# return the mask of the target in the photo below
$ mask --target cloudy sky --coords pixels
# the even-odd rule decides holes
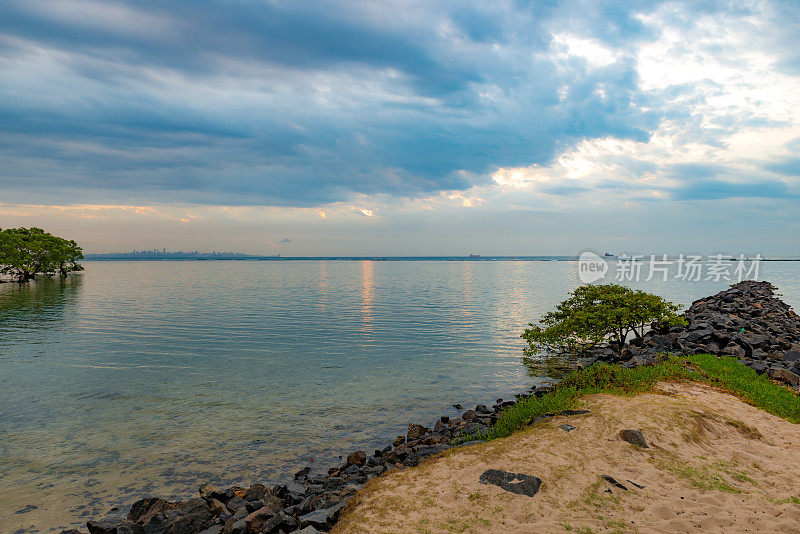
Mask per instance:
[[[37,225],[79,241],[91,252],[146,248],[235,250],[288,255],[576,254],[584,250],[649,253],[750,253],[800,255],[800,1],[448,1],[328,2],[175,0],[162,1],[4,0],[0,20],[0,227]]]

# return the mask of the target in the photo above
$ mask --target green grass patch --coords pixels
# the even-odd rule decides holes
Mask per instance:
[[[463,442],[478,439],[488,440],[505,437],[530,424],[539,416],[575,408],[582,396],[600,393],[620,395],[632,395],[652,391],[657,383],[663,381],[695,381],[724,389],[747,403],[795,423],[800,422],[800,399],[793,391],[775,384],[766,377],[739,363],[735,358],[703,354],[688,356],[671,356],[656,365],[630,369],[617,365],[597,363],[568,376],[550,392],[539,398],[535,397],[523,400],[503,412],[497,423],[486,431],[476,435],[463,436],[456,441]]]
[[[800,498],[796,496],[790,496],[790,497],[782,499],[775,500],[771,500],[776,504],[791,504],[800,505]]]
[[[741,364],[734,358],[704,354],[681,358],[695,366],[704,378],[700,381],[722,388],[735,395],[745,402],[794,423],[800,423],[800,399],[793,391],[775,384],[766,377]]]

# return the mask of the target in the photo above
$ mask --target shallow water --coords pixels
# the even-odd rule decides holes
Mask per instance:
[[[45,279],[28,285],[0,284],[0,503],[0,531],[47,529],[79,524],[150,493],[177,498],[193,495],[202,481],[223,484],[276,481],[308,464],[322,469],[336,462],[338,454],[383,446],[388,438],[403,432],[409,422],[431,423],[441,414],[456,414],[451,403],[477,404],[512,395],[542,381],[528,376],[521,362],[521,330],[578,285],[576,262],[506,261],[225,261],[203,262],[156,261],[152,262],[86,262],[86,271],[62,281]],[[800,305],[800,262],[762,263],[760,278],[773,281],[796,310]],[[728,283],[670,281],[638,284],[682,304],[725,288]]]

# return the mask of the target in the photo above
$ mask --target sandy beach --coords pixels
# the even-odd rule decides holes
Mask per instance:
[[[796,532],[800,514],[800,427],[744,403],[730,395],[698,384],[660,384],[658,393],[626,397],[595,395],[583,399],[589,414],[557,417],[503,439],[449,451],[414,468],[395,472],[370,482],[353,500],[333,531],[340,533],[451,532]],[[537,476],[543,481],[539,492],[532,497],[510,493],[496,486],[478,483],[481,473],[491,468]],[[631,445],[618,437],[622,429],[640,429],[650,444],[647,449]],[[602,475],[608,475],[628,488],[624,490],[607,482]],[[576,427],[568,432],[559,427],[566,423]]]

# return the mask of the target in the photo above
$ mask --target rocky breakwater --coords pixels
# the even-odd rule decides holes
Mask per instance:
[[[431,427],[410,423],[406,434],[397,436],[391,444],[370,454],[365,451],[352,452],[342,465],[330,468],[327,473],[313,475],[308,467],[296,473],[293,481],[286,484],[270,486],[255,484],[249,487],[234,487],[223,489],[207,484],[199,488],[199,497],[182,502],[172,502],[155,497],[140,500],[133,504],[126,518],[112,518],[88,521],[87,527],[90,534],[260,534],[300,532],[306,534],[328,531],[336,522],[341,511],[353,495],[370,480],[390,470],[416,466],[421,460],[453,447],[452,442],[463,436],[471,435],[487,428],[496,422],[501,411],[518,401],[498,399],[493,406],[479,405],[464,412],[461,417],[442,417]],[[517,399],[543,395],[549,388],[539,387],[517,397]],[[67,530],[60,534],[84,534],[78,530]]]
[[[800,378],[800,317],[785,303],[775,296],[775,287],[768,282],[744,281],[714,295],[697,300],[683,313],[687,321],[687,326],[668,327],[656,324],[642,337],[631,341],[619,356],[609,352],[598,355],[600,359],[620,362],[632,366],[651,363],[665,353],[682,354],[706,353],[736,357],[744,364],[761,373],[768,373],[772,378],[797,388]]]

